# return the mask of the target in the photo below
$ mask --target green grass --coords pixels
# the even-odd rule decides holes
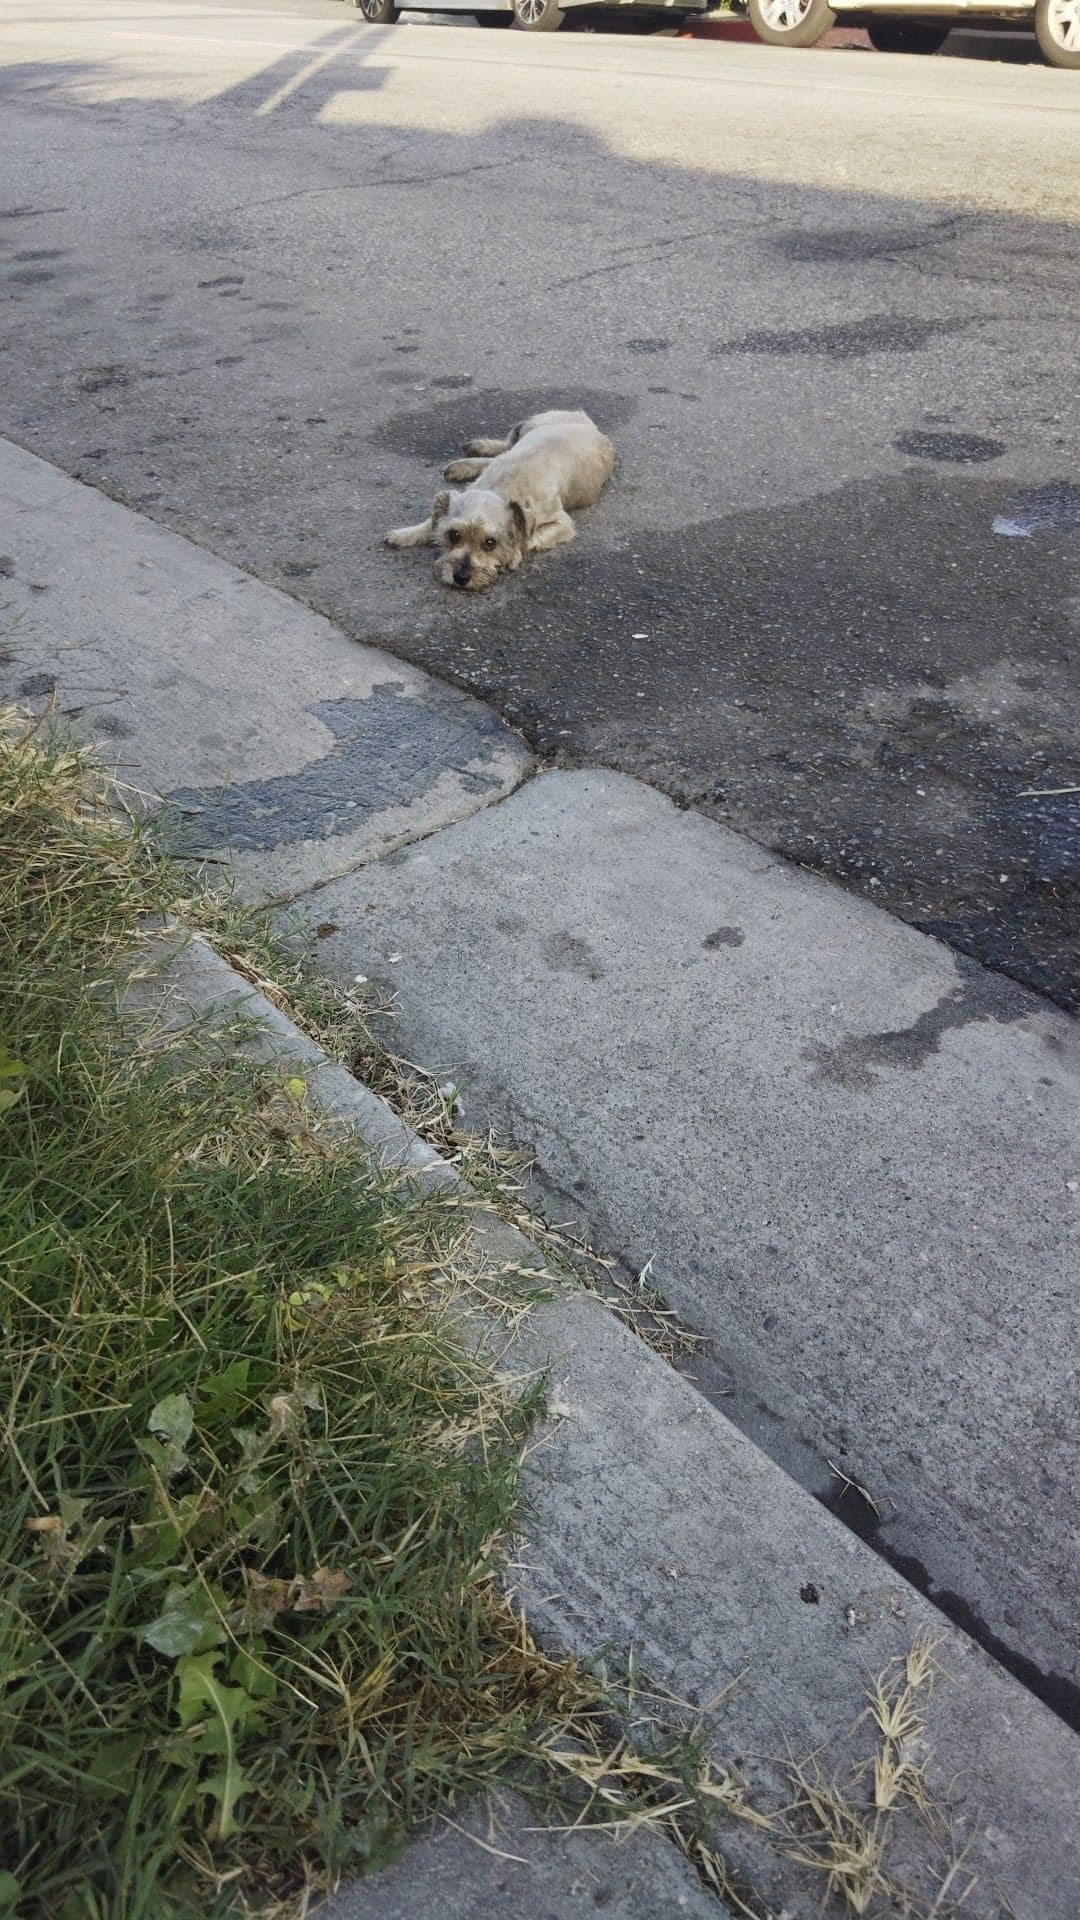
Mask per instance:
[[[501,1597],[499,1545],[513,1519],[517,1456],[533,1407],[509,1400],[459,1346],[433,1304],[432,1278],[451,1258],[461,1213],[386,1182],[357,1148],[323,1135],[297,1086],[246,1066],[203,1031],[151,1050],[120,1032],[114,989],[144,913],[173,911],[190,884],[109,812],[81,755],[7,724],[0,746],[0,1626],[0,1911],[68,1920],[132,1920],[289,1911],[297,1894],[390,1857],[411,1825],[531,1746],[573,1695],[574,1677],[540,1658]]]

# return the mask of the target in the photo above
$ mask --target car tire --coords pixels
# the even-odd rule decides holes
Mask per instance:
[[[500,11],[490,9],[477,12],[475,16],[477,25],[487,28],[510,28],[514,23],[514,15],[510,10]]]
[[[1035,13],[1035,33],[1042,54],[1048,64],[1061,68],[1080,69],[1080,0],[1038,0]]]
[[[866,30],[871,43],[876,50],[888,53],[932,55],[942,47],[952,28],[953,21],[910,20],[897,17],[881,16],[866,21]]]
[[[537,33],[558,31],[562,26],[566,16],[555,0],[513,0],[513,16],[515,25],[519,30]]]
[[[836,15],[825,0],[749,0],[747,11],[750,22],[759,39],[768,44],[803,48],[812,46],[836,25]]]
[[[365,23],[373,25],[386,25],[395,24],[399,17],[399,7],[391,0],[354,0],[355,9],[360,11]]]

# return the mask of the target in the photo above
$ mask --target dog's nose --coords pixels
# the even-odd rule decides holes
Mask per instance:
[[[456,584],[465,585],[470,580],[472,570],[471,561],[466,560],[456,563],[453,569],[453,577]]]

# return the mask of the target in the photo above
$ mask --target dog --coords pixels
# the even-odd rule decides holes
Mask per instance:
[[[472,591],[487,589],[501,573],[517,569],[527,555],[545,552],[568,543],[577,534],[570,512],[593,504],[615,468],[615,448],[584,411],[554,410],[535,414],[514,428],[508,437],[475,439],[466,445],[467,457],[450,462],[443,475],[455,490],[437,494],[428,520],[390,531],[385,543],[396,550],[434,544],[441,549],[435,577],[447,586]]]

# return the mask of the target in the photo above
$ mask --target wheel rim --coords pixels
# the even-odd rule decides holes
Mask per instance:
[[[360,9],[364,17],[371,21],[378,22],[383,9],[384,0],[360,0]]]
[[[774,32],[789,32],[794,30],[804,22],[810,10],[813,0],[761,0],[761,15],[766,25]]]
[[[515,0],[515,8],[518,18],[522,24],[529,26],[535,25],[542,17],[546,9],[547,0]]]
[[[1047,25],[1054,42],[1065,51],[1080,54],[1080,0],[1051,0],[1047,15]]]

